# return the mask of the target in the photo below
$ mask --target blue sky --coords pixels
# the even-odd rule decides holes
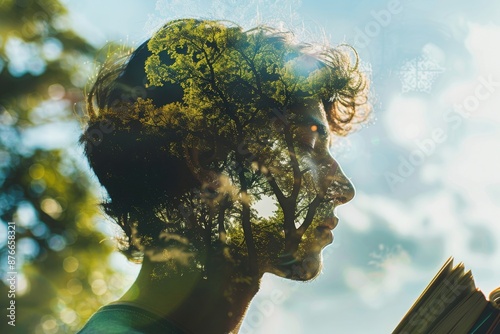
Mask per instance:
[[[76,30],[98,46],[112,40],[138,45],[162,23],[170,19],[184,17],[227,19],[249,28],[260,22],[295,30],[297,38],[307,41],[327,41],[332,44],[348,43],[356,47],[362,60],[362,65],[371,76],[374,117],[364,128],[346,138],[338,139],[334,154],[358,190],[353,201],[337,210],[341,221],[335,232],[335,242],[324,252],[325,267],[321,276],[312,282],[299,285],[269,276],[265,277],[261,293],[253,302],[241,333],[388,333],[393,329],[416,298],[447,258],[453,256],[472,270],[478,285],[485,293],[500,285],[500,223],[500,109],[500,4],[492,1],[416,1],[412,0],[370,1],[325,1],[267,0],[239,2],[234,0],[204,1],[195,0],[121,1],[67,1],[71,22]],[[271,298],[278,293],[284,296],[277,301]]]

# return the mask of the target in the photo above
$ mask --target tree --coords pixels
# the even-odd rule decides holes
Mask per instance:
[[[111,66],[109,71],[103,71],[97,85],[91,93],[97,102],[98,110],[91,109],[89,129],[94,130],[101,121],[111,122],[115,128],[113,134],[104,138],[99,146],[87,151],[90,161],[110,195],[109,211],[118,221],[128,236],[129,253],[133,258],[136,250],[148,254],[160,254],[156,261],[171,261],[174,257],[201,269],[209,280],[214,272],[212,260],[217,252],[233,266],[236,262],[241,279],[251,281],[260,277],[261,267],[279,255],[295,258],[313,236],[310,227],[316,217],[332,206],[325,204],[335,199],[332,190],[318,184],[308,167],[307,154],[311,140],[328,132],[306,118],[301,111],[321,102],[326,111],[330,129],[340,135],[346,134],[352,126],[367,116],[366,98],[368,86],[358,67],[357,56],[354,52],[354,64],[346,50],[297,45],[291,42],[288,35],[266,28],[258,28],[248,34],[238,28],[211,21],[179,20],[167,24],[146,43],[139,47],[127,64]],[[275,216],[268,219],[260,219],[251,204],[265,196],[275,199],[278,204]],[[330,163],[319,172],[334,180],[334,167]],[[195,176],[197,182],[189,185],[181,180]],[[285,270],[280,275],[289,276],[294,274]],[[147,98],[155,93],[158,98]],[[266,252],[274,247],[275,253]]]
[[[0,4],[0,118],[0,223],[3,231],[9,222],[15,222],[16,233],[17,289],[16,298],[16,330],[21,333],[69,333],[79,328],[96,309],[113,298],[122,287],[118,283],[123,279],[110,268],[106,260],[113,248],[110,243],[100,242],[107,237],[96,228],[97,206],[100,200],[96,195],[95,184],[91,182],[87,168],[73,147],[48,148],[41,145],[26,143],[29,133],[47,134],[68,126],[76,128],[80,117],[73,112],[81,105],[84,86],[87,82],[95,59],[102,58],[95,49],[69,28],[64,7],[56,0],[1,1]],[[0,284],[1,306],[5,311],[10,299],[5,298],[9,287],[6,281],[6,272],[14,271],[7,267],[7,243],[2,237],[0,244],[1,271],[3,280]],[[11,329],[3,320],[1,333],[9,333]]]

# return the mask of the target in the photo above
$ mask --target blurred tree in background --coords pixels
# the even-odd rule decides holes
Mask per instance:
[[[99,219],[97,189],[89,176],[88,169],[76,146],[80,125],[77,110],[82,107],[83,91],[98,58],[95,49],[71,30],[64,7],[56,0],[2,0],[0,4],[0,240],[1,277],[0,286],[2,316],[0,333],[74,333],[98,307],[116,298],[124,286],[123,275],[113,272],[108,261],[113,249],[112,243],[102,241],[108,238],[96,229],[96,223]],[[6,248],[7,224],[10,220],[16,223],[17,259],[16,328],[8,328],[5,311],[8,304],[6,274],[8,270]]]

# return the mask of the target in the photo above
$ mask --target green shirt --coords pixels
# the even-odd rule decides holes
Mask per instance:
[[[154,334],[158,333],[167,334],[187,334],[167,320],[162,318],[155,314],[141,308],[125,304],[112,304],[100,308],[87,322],[84,326],[77,334]]]

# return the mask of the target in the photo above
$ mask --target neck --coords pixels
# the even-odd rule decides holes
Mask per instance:
[[[253,278],[249,280],[240,280],[241,276],[236,276],[236,270],[229,268],[218,268],[207,278],[203,278],[200,272],[194,271],[185,272],[181,274],[170,272],[166,273],[162,263],[153,263],[145,258],[138,277],[132,286],[120,300],[122,302],[129,302],[146,309],[150,309],[166,319],[171,321],[183,329],[193,334],[204,333],[237,333],[249,304],[251,300],[258,291],[261,277]]]

